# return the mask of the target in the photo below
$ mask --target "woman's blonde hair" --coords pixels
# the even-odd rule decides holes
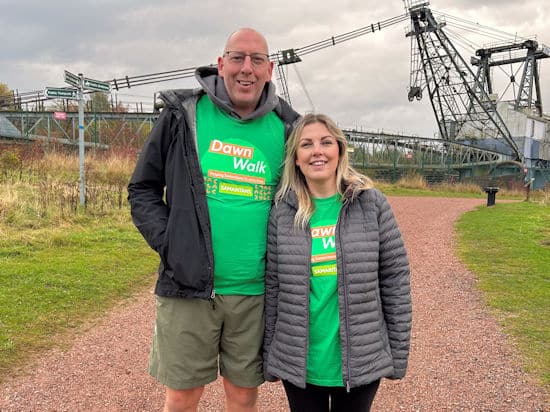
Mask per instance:
[[[298,203],[298,208],[294,222],[295,227],[305,228],[314,212],[314,207],[306,180],[300,169],[296,164],[296,159],[300,138],[305,127],[312,124],[319,123],[324,125],[336,140],[339,148],[339,157],[336,172],[336,181],[338,193],[343,197],[344,201],[352,200],[360,191],[373,187],[373,181],[366,176],[355,171],[349,164],[348,145],[345,135],[332,119],[323,114],[316,114],[310,113],[302,117],[297,123],[286,144],[286,153],[280,187],[275,196],[275,203],[279,202],[291,191],[295,192]]]

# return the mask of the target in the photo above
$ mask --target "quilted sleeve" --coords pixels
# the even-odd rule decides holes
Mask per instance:
[[[382,193],[378,191],[377,200],[380,238],[379,267],[379,281],[382,306],[388,334],[394,366],[394,375],[389,378],[399,379],[404,377],[407,366],[409,351],[412,320],[412,308],[410,288],[410,272],[409,263],[404,243],[396,220],[388,201]]]

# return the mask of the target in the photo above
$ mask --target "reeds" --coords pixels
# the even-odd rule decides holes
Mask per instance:
[[[467,182],[444,182],[429,184],[426,180],[424,176],[413,172],[402,176],[395,184],[391,185],[395,188],[412,189],[420,190],[430,192],[435,192],[459,194],[478,194],[483,193],[483,188],[478,184]],[[500,188],[498,193],[499,197],[503,196],[513,198],[521,199],[526,197],[525,190],[513,188]],[[542,202],[544,204],[548,204],[549,194],[550,190],[548,189],[533,191],[531,193],[531,200]]]
[[[135,157],[130,154],[113,152],[103,153],[91,152],[86,154],[85,166],[86,200],[84,209],[80,204],[79,157],[77,153],[59,150],[37,153],[24,152],[17,148],[3,151],[0,155],[0,219],[5,222],[17,221],[24,226],[34,226],[73,218],[84,212],[95,215],[111,213],[126,207],[126,186],[135,164]]]
[[[80,206],[79,179],[79,158],[78,153],[59,148],[31,146],[23,149],[19,148],[4,149],[0,154],[0,223],[16,222],[25,227],[36,227],[76,218],[84,212],[93,215],[115,214],[127,208],[126,191],[127,184],[135,165],[136,155],[131,151],[90,151],[86,153],[85,168],[86,198],[85,207]],[[390,186],[399,189],[449,193],[480,194],[483,190],[479,185],[471,183],[443,182],[435,184],[428,184],[424,176],[417,173],[409,173]],[[550,188],[545,190],[531,191],[530,200],[546,205],[550,204]],[[500,188],[499,197],[506,196],[521,199],[526,197],[524,191]],[[376,186],[386,186],[381,181]]]

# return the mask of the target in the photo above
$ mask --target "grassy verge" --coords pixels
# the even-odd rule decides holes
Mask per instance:
[[[85,210],[79,205],[78,158],[75,154],[48,150],[44,152],[41,147],[31,147],[27,150],[7,150],[0,153],[0,381],[27,363],[32,355],[63,342],[77,326],[99,318],[123,298],[128,297],[152,283],[158,259],[144,241],[131,222],[126,199],[126,185],[135,161],[125,153],[89,153],[87,160],[87,201]]]
[[[449,197],[450,198],[458,197],[465,198],[486,198],[487,194],[477,185],[464,183],[441,183],[433,185],[429,185],[421,175],[411,174],[400,179],[394,184],[382,182],[376,182],[376,187],[383,191],[386,195],[403,196]],[[497,194],[497,199],[503,199],[522,200],[526,198],[526,193],[513,190],[501,189]]]
[[[533,374],[545,387],[550,388],[550,215],[550,209],[547,204],[519,202],[520,203],[497,204],[491,208],[483,207],[462,216],[457,225],[459,236],[459,253],[468,267],[477,275],[479,288],[483,291],[487,303],[506,331],[513,337],[521,352],[526,370]]]
[[[102,314],[120,300],[151,284],[156,258],[128,219],[84,217],[76,224],[38,229],[4,228],[0,242],[0,353],[0,377],[24,364],[32,354],[50,347],[55,343],[52,338]]]

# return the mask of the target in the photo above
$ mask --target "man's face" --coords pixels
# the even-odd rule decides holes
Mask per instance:
[[[266,83],[271,80],[273,64],[267,57],[267,45],[263,37],[255,31],[243,29],[237,32],[229,39],[226,45],[223,56],[218,58],[218,71],[223,80],[230,99],[237,113],[243,116],[252,113],[256,108]]]

